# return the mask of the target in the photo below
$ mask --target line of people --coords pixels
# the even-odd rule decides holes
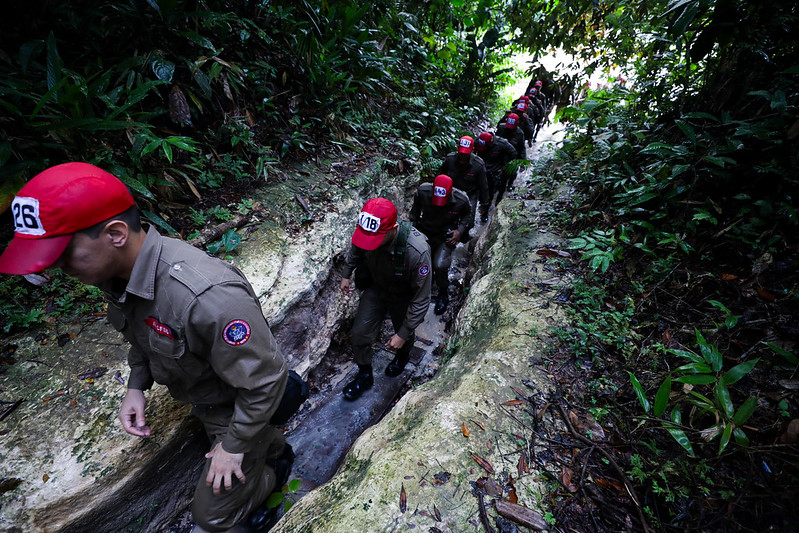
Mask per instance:
[[[415,330],[424,320],[431,298],[432,280],[438,288],[433,314],[443,315],[449,303],[449,271],[454,250],[458,244],[468,242],[478,214],[481,224],[487,223],[490,207],[499,203],[515,179],[519,166],[515,161],[526,160],[526,145],[534,143],[546,113],[547,100],[541,89],[542,83],[538,80],[527,94],[516,100],[497,126],[496,132],[486,131],[479,133],[476,142],[472,136],[461,136],[456,150],[446,155],[433,182],[421,184],[415,193],[407,221],[400,220],[395,205],[385,198],[373,198],[366,202],[360,214],[341,273],[340,289],[348,296],[360,289],[359,306],[351,333],[351,345],[358,370],[353,380],[345,385],[342,396],[352,402],[373,386],[372,345],[387,314],[390,318],[395,331],[384,347],[396,355],[384,371],[390,377],[399,376],[406,367],[415,339]]]

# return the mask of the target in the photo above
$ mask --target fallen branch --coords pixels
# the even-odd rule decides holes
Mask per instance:
[[[200,235],[188,241],[188,244],[197,247],[202,247],[221,238],[228,230],[238,228],[245,225],[251,219],[251,214],[243,215],[240,214],[228,221],[202,231]]]

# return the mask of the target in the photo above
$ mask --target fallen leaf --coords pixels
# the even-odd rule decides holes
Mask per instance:
[[[485,426],[480,422],[476,420],[471,420],[472,422],[478,426],[481,430],[485,431]]]
[[[485,484],[485,489],[487,494],[492,497],[501,497],[503,493],[502,487],[492,478],[487,478]]]
[[[468,438],[470,436],[470,432],[465,422],[464,424],[463,422],[461,430],[462,429],[463,436]]]
[[[612,488],[616,489],[619,493],[626,493],[624,486],[619,482],[614,480],[610,480],[605,478],[596,478],[595,481],[600,487],[605,488]]]
[[[723,273],[719,276],[724,280],[728,280],[726,281],[737,279],[737,276],[732,274],[729,274]]]
[[[577,491],[577,488],[572,482],[573,471],[565,466],[561,472],[560,481],[561,479],[562,484],[566,487],[568,491],[573,493]]]
[[[512,400],[504,402],[501,405],[515,406],[520,405],[527,403],[523,400],[517,400],[519,399],[515,400]]]
[[[527,397],[525,393],[519,389],[515,387],[511,386],[512,390],[514,390],[520,397],[525,398]]]
[[[49,479],[49,475],[45,473],[42,477],[43,482],[47,482]]]
[[[763,298],[770,301],[774,301],[776,299],[775,295],[759,287],[757,289],[757,293]]]
[[[477,454],[471,451],[471,455],[475,462],[476,462],[486,471],[491,474],[494,474],[495,472],[491,463]]]
[[[434,504],[434,508],[433,506],[436,521],[441,522],[441,514],[440,512]]]
[[[406,492],[404,488],[404,482],[401,487],[400,498],[399,502],[400,508],[401,513],[405,513],[407,509],[407,499]]]
[[[519,458],[517,465],[517,473],[518,477],[521,477],[523,473],[530,473],[529,466],[527,460],[526,453],[522,453]]]

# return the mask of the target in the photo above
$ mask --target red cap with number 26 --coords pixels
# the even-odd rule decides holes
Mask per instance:
[[[134,205],[133,198],[125,185],[114,176],[93,165],[79,162],[74,162],[54,166],[38,174],[22,187],[11,204],[11,210],[15,228],[15,236],[0,258],[0,272],[10,274],[27,274],[44,270],[53,264],[65,250],[75,232],[88,228],[121,213]]]
[[[374,250],[380,246],[387,232],[397,226],[397,210],[392,202],[384,198],[374,198],[367,201],[360,213],[356,229],[352,237],[352,243],[357,247],[367,250]]]

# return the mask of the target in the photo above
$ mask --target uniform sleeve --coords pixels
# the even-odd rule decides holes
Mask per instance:
[[[397,333],[403,340],[408,340],[413,332],[423,321],[429,306],[432,275],[429,246],[426,245],[421,253],[414,247],[409,245],[407,249],[411,281],[411,288],[413,295],[407,309],[404,321]]]
[[[345,261],[344,265],[341,269],[341,274],[343,278],[350,278],[359,261],[363,256],[363,250],[351,244],[345,257]]]
[[[459,218],[457,222],[457,229],[461,235],[465,234],[467,230],[468,222],[472,219],[473,215],[471,211],[471,204],[467,196],[464,194],[460,201]]]
[[[207,353],[213,371],[223,382],[236,389],[233,414],[227,430],[221,441],[224,449],[230,453],[245,453],[250,451],[254,437],[268,424],[281,399],[286,385],[288,370],[281,352],[262,314],[260,306],[245,284],[237,281],[212,286],[196,298],[190,309],[187,324],[187,339],[197,339],[196,346],[190,346],[193,352]]]
[[[141,351],[132,343],[128,355],[128,364],[130,368],[130,373],[127,386],[129,389],[148,390],[152,387],[154,381],[146,358]]]
[[[409,215],[409,220],[416,225],[415,223],[419,221],[419,218],[421,214],[422,206],[420,191],[419,192],[418,188],[414,195],[413,203]]]

